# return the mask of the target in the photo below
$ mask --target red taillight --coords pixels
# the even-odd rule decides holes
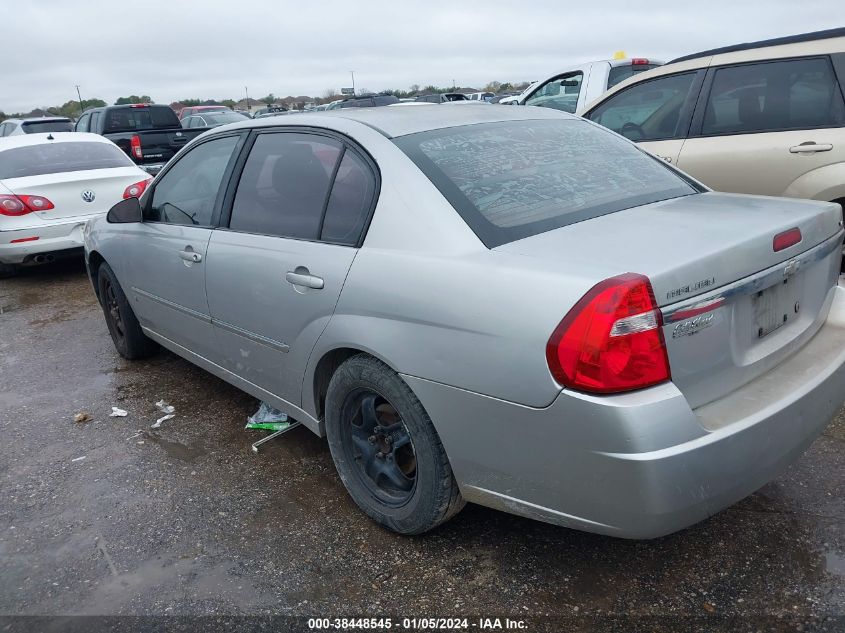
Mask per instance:
[[[123,193],[123,199],[138,198],[142,195],[152,178],[148,178],[128,186]]]
[[[775,253],[802,242],[802,234],[799,228],[795,227],[776,235],[773,239],[773,249]]]
[[[634,65],[647,65],[649,64],[649,60],[645,58],[632,58],[631,62],[633,66]]]
[[[54,208],[53,202],[42,196],[32,195],[14,195],[0,194],[0,214],[8,216],[21,216],[32,212],[48,210]]]
[[[130,142],[132,155],[138,159],[143,159],[141,140],[138,135],[133,135]]]
[[[37,236],[31,236],[33,237],[20,238],[11,240],[10,242],[11,244],[22,243],[27,242],[36,241],[40,238]]]
[[[592,288],[569,312],[557,327],[548,341],[546,351],[547,361],[553,377],[563,386],[577,390],[595,393],[611,393],[628,391],[654,385],[671,379],[666,347],[661,328],[662,320],[649,279],[642,275],[627,273],[601,282]]]

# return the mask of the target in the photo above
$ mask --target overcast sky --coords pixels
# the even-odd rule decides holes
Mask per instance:
[[[322,96],[327,90],[351,86],[350,69],[355,71],[355,87],[374,91],[427,84],[483,87],[486,82],[535,80],[576,62],[612,57],[614,51],[666,60],[703,49],[845,25],[845,3],[840,0],[711,0],[707,2],[609,0],[569,3],[558,0],[201,0],[159,0],[96,2],[80,0],[25,0],[4,16],[2,34],[3,82],[0,91],[0,110],[12,112],[60,104],[75,98],[77,82],[84,98],[100,97],[110,103],[120,96],[145,93],[161,104],[181,98],[242,98],[248,85],[250,97],[300,95]]]

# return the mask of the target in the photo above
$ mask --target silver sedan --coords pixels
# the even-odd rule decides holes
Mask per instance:
[[[220,127],[195,139],[161,171],[141,198],[122,202],[86,228],[87,266],[116,348],[127,359],[143,358],[162,346],[290,415],[327,440],[341,478],[355,502],[374,520],[402,534],[423,533],[453,517],[467,501],[578,529],[631,538],[657,537],[690,525],[743,498],[777,475],[813,441],[845,399],[845,288],[838,286],[843,230],[841,209],[835,204],[714,193],[616,134],[576,117],[546,108],[369,108],[250,121]]]

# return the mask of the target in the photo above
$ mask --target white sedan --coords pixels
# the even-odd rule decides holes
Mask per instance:
[[[105,214],[111,206],[122,199],[140,196],[152,178],[139,168],[112,142],[99,135],[84,133],[54,133],[13,136],[0,139],[0,276],[13,274],[18,266],[50,262],[59,257],[81,253],[84,225],[88,220]]]

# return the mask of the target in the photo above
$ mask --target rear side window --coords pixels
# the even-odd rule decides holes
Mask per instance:
[[[321,232],[321,240],[348,245],[354,245],[358,242],[369,215],[375,194],[376,182],[370,169],[363,159],[354,152],[347,149],[340,163],[328,202]]]
[[[213,212],[222,181],[233,152],[239,140],[236,135],[212,140],[199,144],[181,157],[175,165],[166,172],[156,184],[151,203],[145,214],[145,219],[149,221],[183,225],[210,226],[212,222]]]
[[[400,137],[394,141],[429,178],[488,248],[631,207],[699,192],[692,185],[661,162],[616,136],[578,119],[497,122],[443,129]]]
[[[702,126],[702,135],[729,134],[841,126],[845,119],[845,108],[842,95],[829,60],[825,58],[812,58],[719,68],[715,71]]]
[[[16,178],[46,174],[133,166],[132,162],[115,144],[94,142],[55,142],[15,148],[0,152],[0,179]]]
[[[22,126],[24,133],[70,132],[73,131],[73,124],[68,120],[66,121],[40,121],[24,122]]]
[[[660,64],[628,64],[620,66],[612,66],[608,75],[608,82],[607,89],[611,88],[617,84],[635,75],[660,66]]]
[[[575,112],[583,80],[583,73],[579,72],[565,75],[552,80],[542,85],[525,101],[525,105],[548,107],[571,113]]]
[[[613,95],[585,116],[591,120],[635,141],[672,139],[685,136],[687,131],[680,113],[686,103],[696,76],[695,72],[666,76],[636,84]]]
[[[179,127],[179,121],[172,109],[167,106],[149,106],[145,107],[129,107],[113,108],[105,111],[105,122],[104,133]]]
[[[322,219],[332,177],[343,146],[339,141],[328,137],[297,133],[266,133],[258,136],[246,161],[233,203],[229,228],[238,231],[283,237],[312,240],[319,239]]]

